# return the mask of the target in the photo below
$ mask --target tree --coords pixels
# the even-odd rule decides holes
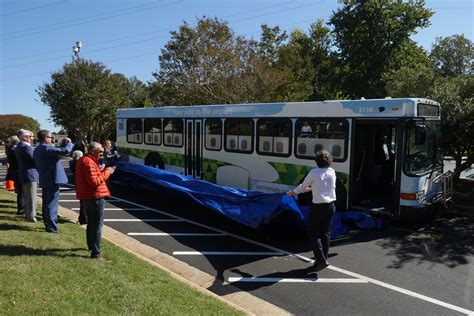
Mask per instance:
[[[335,42],[339,50],[339,54],[345,77],[340,79],[343,81],[344,90],[350,97],[355,98],[365,97],[374,98],[386,96],[385,83],[382,78],[383,73],[387,71],[395,54],[404,45],[411,35],[415,33],[417,28],[427,27],[432,13],[429,9],[424,9],[424,1],[420,0],[401,1],[395,0],[380,0],[376,1],[354,0],[340,0],[343,6],[331,15],[330,22],[334,27]]]
[[[388,96],[395,97],[422,97],[426,98],[430,96],[433,86],[435,78],[435,69],[426,51],[411,40],[406,40],[394,53],[393,57],[390,61],[386,71],[382,75],[382,79],[385,84],[385,89]]]
[[[453,35],[453,36],[442,38],[437,38],[433,46],[430,56],[437,70],[440,75],[449,77],[461,75],[473,75],[474,55],[474,48],[472,42],[462,35]]]
[[[258,52],[260,56],[270,64],[273,64],[279,61],[280,55],[280,51],[282,47],[288,38],[288,36],[285,31],[281,31],[278,26],[272,28],[265,24],[261,25],[262,32],[261,37],[258,43]]]
[[[4,140],[12,135],[16,135],[19,129],[26,129],[32,131],[35,135],[40,129],[40,124],[34,119],[28,116],[17,114],[8,114],[6,115],[0,115],[0,140]]]
[[[122,74],[114,73],[116,74],[111,75],[116,78],[121,84],[124,91],[125,97],[125,107],[148,107],[152,106],[149,91],[146,85],[135,76],[127,78]]]
[[[210,104],[215,103],[235,103],[244,101],[253,98],[245,81],[248,74],[252,70],[248,62],[255,54],[255,44],[239,36],[236,36],[226,23],[215,19],[203,18],[198,20],[195,28],[185,23],[176,31],[171,31],[171,39],[165,46],[160,57],[160,70],[154,76],[158,82],[153,86],[160,89],[164,103],[170,105]]]
[[[431,65],[422,62],[413,66],[404,66],[383,75],[386,82],[386,88],[390,95],[396,97],[404,97],[411,96],[426,97],[437,101],[441,103],[442,133],[443,142],[442,147],[444,154],[451,156],[456,160],[455,177],[459,178],[460,173],[470,167],[474,161],[473,152],[474,141],[472,137],[474,133],[474,76],[469,72],[472,61],[472,43],[458,34],[445,38],[438,38],[433,45],[430,55],[429,53]],[[457,60],[451,60],[451,56],[457,56]],[[470,47],[471,54],[466,48]],[[463,161],[462,157],[468,157]]]
[[[262,102],[270,102],[303,100],[307,94],[298,89],[288,90],[287,88],[294,78],[293,73],[288,67],[282,67],[278,62],[280,49],[287,36],[277,28],[262,26],[262,43],[246,39],[240,36],[236,36],[226,23],[217,19],[202,18],[198,20],[196,27],[192,27],[186,23],[180,27],[178,31],[171,32],[171,39],[162,51],[160,58],[160,70],[154,74],[156,81],[151,84],[153,97],[159,97],[160,104],[173,105],[214,104]]]
[[[474,76],[460,76],[448,78],[439,77],[435,84],[432,95],[433,99],[441,103],[442,107],[442,126],[443,148],[444,153],[453,157],[456,162],[455,173],[455,179],[459,178],[461,172],[471,167],[474,161]],[[462,157],[468,158],[463,162]]]
[[[87,141],[99,141],[110,137],[115,132],[115,113],[117,108],[126,106],[125,92],[121,81],[108,70],[103,64],[82,59],[76,59],[71,63],[65,64],[61,70],[53,73],[51,77],[51,82],[40,86],[37,90],[42,102],[49,106],[52,120],[74,134],[78,140]]]
[[[413,66],[406,66],[384,73],[383,79],[386,83],[385,88],[389,96],[394,97],[406,98],[407,97],[414,97],[429,98],[432,94],[433,87],[435,79],[435,72],[433,67],[420,64]]]

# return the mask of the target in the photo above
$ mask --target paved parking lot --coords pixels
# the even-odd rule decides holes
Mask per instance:
[[[280,226],[281,230],[263,233],[242,227],[190,203],[176,207],[167,207],[163,201],[166,197],[146,196],[129,188],[124,191],[116,190],[114,197],[107,202],[105,212],[105,225],[190,265],[214,277],[208,289],[219,295],[244,291],[280,307],[293,314],[320,314],[339,315],[343,314],[394,315],[418,314],[423,315],[472,314],[473,306],[472,245],[461,249],[458,244],[450,253],[448,244],[439,250],[440,243],[434,243],[437,231],[420,231],[418,227],[393,227],[383,231],[356,232],[333,242],[330,267],[316,274],[309,269],[312,255],[303,238],[289,227]],[[60,205],[78,212],[79,203],[76,199],[73,186],[61,188]],[[467,235],[460,243],[469,245],[473,238]]]

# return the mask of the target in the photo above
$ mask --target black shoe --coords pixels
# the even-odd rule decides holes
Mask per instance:
[[[326,262],[315,262],[313,265],[312,269],[314,272],[318,272],[328,267],[330,265]]]

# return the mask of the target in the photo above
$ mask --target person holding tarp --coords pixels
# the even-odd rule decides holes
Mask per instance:
[[[329,230],[331,225],[332,218],[335,212],[336,188],[336,175],[334,169],[330,168],[332,158],[328,151],[322,150],[316,153],[315,161],[318,167],[311,170],[300,185],[293,190],[288,191],[286,195],[291,196],[312,190],[312,206],[309,214],[308,223],[308,234],[315,258],[313,269],[316,272],[324,269],[329,266],[328,260],[328,255],[330,240]]]

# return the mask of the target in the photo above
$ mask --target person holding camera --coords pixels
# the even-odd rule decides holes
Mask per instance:
[[[62,140],[60,148],[53,145],[52,134],[47,130],[40,130],[37,135],[40,142],[33,154],[36,166],[39,173],[39,185],[42,189],[42,208],[43,220],[46,232],[53,233],[57,233],[58,229],[57,220],[60,189],[60,184],[65,184],[69,182],[63,166],[60,161],[60,157],[69,155],[73,147],[71,140],[67,137]]]
[[[106,165],[104,166],[110,166],[114,165],[114,162],[118,160],[120,156],[114,147],[111,141],[110,140],[106,140],[103,144],[104,153],[103,154],[103,158],[102,162]]]
[[[87,243],[91,259],[101,260],[101,240],[105,203],[105,198],[110,197],[110,192],[106,183],[109,178],[114,172],[116,167],[106,167],[104,168],[99,165],[99,158],[104,151],[101,143],[93,142],[88,145],[87,153],[82,158],[77,161],[75,174],[76,182],[76,197],[82,202],[87,218],[87,226],[86,231]]]

